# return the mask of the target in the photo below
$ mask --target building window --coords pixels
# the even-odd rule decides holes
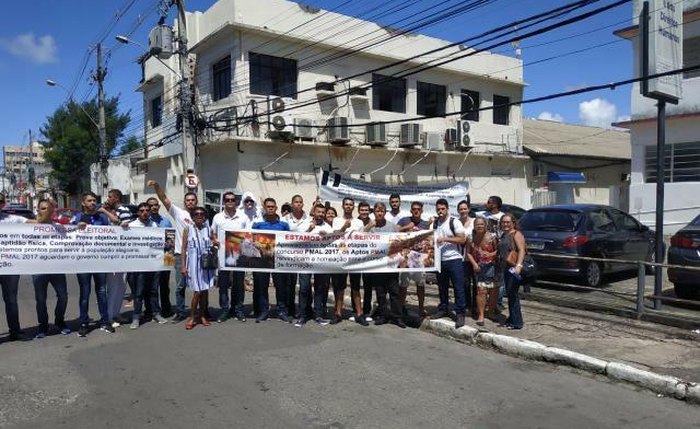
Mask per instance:
[[[162,123],[162,116],[163,110],[162,95],[156,97],[151,100],[151,127],[154,128],[160,126]]]
[[[700,142],[693,142],[691,143],[685,143],[667,144],[664,148],[664,182],[691,182],[700,181]],[[645,146],[645,183],[655,183],[657,178],[656,165],[656,146]]]
[[[684,68],[697,65],[700,65],[700,36],[696,37],[684,39],[683,44],[683,56]],[[700,77],[700,70],[693,70],[695,71],[684,72],[683,77],[685,79]]]
[[[373,108],[375,110],[388,111],[400,113],[406,113],[406,80],[378,74],[372,74],[372,86]]]
[[[230,55],[213,65],[213,89],[212,98],[214,102],[225,98],[229,96],[231,92],[231,60]]]
[[[262,95],[272,95],[297,99],[297,61],[292,59],[277,57],[249,52],[249,72],[250,90],[251,94]]]
[[[494,95],[493,98],[493,123],[501,125],[509,125],[510,103],[509,97]]]
[[[417,114],[427,116],[445,116],[446,100],[446,86],[422,82],[418,81],[417,84]]]
[[[477,122],[479,121],[480,95],[479,92],[462,89],[461,92],[461,115],[462,119]]]

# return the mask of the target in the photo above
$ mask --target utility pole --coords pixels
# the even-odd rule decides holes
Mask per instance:
[[[29,128],[29,158],[28,175],[29,193],[28,206],[30,209],[34,209],[33,203],[34,198],[36,194],[36,175],[34,163],[34,158],[32,131]]]
[[[106,198],[108,185],[107,176],[108,155],[107,157],[106,142],[105,106],[103,83],[106,73],[103,68],[102,63],[102,46],[99,42],[96,47],[97,53],[97,69],[95,75],[95,80],[98,85],[98,126],[99,148],[100,183],[101,190],[99,194],[101,195],[103,202]]]
[[[189,80],[187,25],[185,11],[185,0],[175,0],[178,12],[178,43],[179,71],[181,76],[180,85],[180,109],[181,121],[182,157],[184,170],[183,173],[183,181],[187,169],[194,169],[194,154],[192,150],[191,139],[191,128],[189,123],[191,110],[191,100]]]

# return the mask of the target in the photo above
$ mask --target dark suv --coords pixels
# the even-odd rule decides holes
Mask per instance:
[[[654,232],[623,211],[608,206],[596,205],[573,204],[550,206],[532,209],[525,213],[519,222],[519,227],[526,239],[528,251],[537,262],[538,276],[557,275],[574,276],[588,286],[596,287],[600,285],[604,274],[620,271],[636,270],[636,266],[628,264],[604,263],[599,262],[549,258],[537,255],[543,253],[614,259],[651,261],[654,248]]]
[[[668,264],[700,267],[700,215],[671,237],[671,245],[668,250]],[[674,283],[674,289],[677,297],[685,299],[691,299],[700,297],[700,272],[673,268],[668,268],[668,274],[669,280]]]

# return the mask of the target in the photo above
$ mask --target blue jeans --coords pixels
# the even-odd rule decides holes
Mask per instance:
[[[441,262],[441,270],[437,276],[439,295],[439,303],[438,310],[447,312],[449,309],[449,287],[451,281],[454,292],[455,301],[454,310],[459,315],[465,314],[466,306],[466,300],[464,282],[464,272],[462,259],[461,258]]]
[[[89,320],[89,301],[91,290],[91,279],[94,280],[98,309],[101,317],[100,324],[107,324],[109,320],[107,299],[106,282],[106,273],[78,273],[77,277],[80,289],[79,302],[79,319],[81,324],[87,324]]]
[[[48,313],[46,304],[48,285],[50,282],[53,287],[57,297],[57,301],[54,312],[55,318],[55,325],[61,327],[65,327],[65,315],[68,301],[67,292],[67,282],[65,274],[41,274],[37,275],[33,275],[32,278],[35,294],[37,318],[39,323],[40,331],[44,333],[48,333]]]
[[[0,275],[0,283],[2,291],[3,301],[4,299],[6,316],[10,335],[18,335],[20,331],[19,313],[17,299],[18,286],[20,275]]]
[[[519,297],[519,288],[522,281],[517,279],[507,269],[503,271],[503,276],[506,287],[506,292],[508,301],[509,318],[505,321],[516,328],[522,328],[524,324]]]
[[[222,313],[230,312],[231,307],[229,299],[229,290],[230,288],[231,300],[235,314],[241,315],[244,314],[244,309],[245,287],[244,283],[245,273],[242,271],[229,271],[220,270],[218,274],[219,304]]]
[[[319,274],[314,274],[313,299],[311,292],[311,274],[299,274],[299,306],[298,317],[307,319],[312,317],[324,317],[327,303],[328,291],[330,280],[330,275],[326,274]],[[312,299],[313,301],[313,312],[312,309]]]
[[[182,265],[181,254],[175,254],[175,259],[174,268],[175,272],[176,294],[176,313],[184,317],[188,316],[185,301],[185,294],[187,286],[186,278],[182,274]]]
[[[160,272],[138,272],[133,273],[135,286],[133,313],[132,320],[137,320],[140,318],[145,294],[149,300],[150,304],[150,309],[153,315],[157,315],[161,312],[159,301]]]

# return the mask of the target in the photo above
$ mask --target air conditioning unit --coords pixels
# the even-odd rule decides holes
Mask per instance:
[[[404,124],[401,124],[400,132],[399,147],[410,147],[420,145],[420,138],[421,128],[419,123],[408,123]]]
[[[347,143],[350,139],[349,135],[348,118],[346,117],[332,117],[327,121],[328,131],[328,141],[331,143],[342,144]]]
[[[294,134],[296,138],[302,139],[313,140],[316,136],[316,126],[315,128],[312,120],[307,118],[294,118]]]
[[[269,125],[269,134],[271,139],[286,140],[290,140],[294,138],[294,119],[292,115],[292,111],[288,111],[288,107],[294,103],[292,99],[278,97],[269,100],[269,104],[268,117],[270,122]]]
[[[445,151],[445,140],[440,132],[422,132],[421,135],[421,143],[424,149],[435,151]]]
[[[460,150],[468,150],[473,148],[473,144],[471,144],[471,139],[469,134],[471,127],[469,121],[465,120],[458,120],[458,131],[457,140],[455,145],[455,149]]]
[[[457,128],[447,128],[445,132],[444,141],[446,150],[453,150],[456,145],[458,141],[458,132]]]
[[[365,144],[369,145],[378,146],[383,146],[388,144],[386,129],[386,125],[382,123],[377,124],[371,124],[366,126],[366,135]]]
[[[175,51],[174,46],[174,33],[173,28],[167,25],[158,25],[152,29],[149,33],[148,39],[149,53],[161,59],[167,59],[171,57]]]

